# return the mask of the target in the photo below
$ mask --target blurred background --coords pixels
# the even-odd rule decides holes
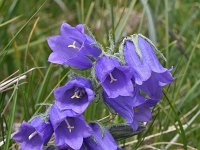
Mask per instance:
[[[46,39],[50,36],[59,34],[59,29],[62,22],[66,22],[74,26],[78,24],[82,23],[89,27],[98,42],[102,44],[104,48],[109,47],[109,34],[113,34],[113,39],[117,47],[125,36],[136,33],[140,33],[150,38],[153,42],[166,58],[166,62],[161,60],[163,65],[168,68],[174,67],[172,72],[175,79],[175,82],[165,88],[163,98],[158,105],[153,110],[154,117],[151,122],[147,124],[147,128],[142,134],[118,142],[127,149],[182,149],[187,146],[190,149],[200,149],[200,62],[200,45],[199,41],[200,23],[200,2],[197,0],[178,0],[174,1],[166,0],[94,0],[25,0],[0,0],[0,114],[0,149],[6,149],[9,147],[15,149],[16,145],[9,137],[15,130],[23,120],[28,121],[33,115],[37,115],[44,112],[48,104],[55,102],[52,93],[54,88],[65,83],[70,73],[70,69],[59,65],[50,64],[47,60],[51,51],[47,44]],[[85,113],[87,121],[91,121],[105,117],[109,114],[103,103],[95,100]],[[116,117],[113,121],[114,123],[123,122],[120,117]],[[2,144],[3,139],[7,139],[6,143]],[[16,80],[17,75],[21,80]]]

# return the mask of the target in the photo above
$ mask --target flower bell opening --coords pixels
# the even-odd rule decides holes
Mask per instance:
[[[68,48],[73,48],[77,50],[81,49],[76,46],[76,41],[74,41],[73,44],[68,45]]]
[[[65,119],[65,123],[67,124],[67,129],[68,127],[70,134],[72,131],[73,128],[74,130],[74,126],[71,126],[68,121],[69,120]]]
[[[137,106],[133,108],[135,113],[139,111],[137,110],[139,110]]]
[[[109,74],[111,81],[110,79],[110,83],[114,83],[112,82],[116,81],[118,80],[114,78],[112,74],[112,73]]]
[[[29,135],[28,139],[31,140],[34,136],[38,134],[37,131],[35,131],[30,135]]]

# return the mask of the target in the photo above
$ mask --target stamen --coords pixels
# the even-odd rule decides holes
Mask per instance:
[[[68,127],[70,134],[72,131],[73,128],[74,130],[74,126],[70,126],[69,121],[68,123],[67,119],[65,119],[65,123],[67,124],[67,129]]]
[[[83,89],[79,90],[75,89],[77,90],[73,93],[75,94],[71,96],[72,99],[77,98],[81,98],[85,93],[85,91]]]
[[[79,96],[77,90],[72,97],[71,95],[72,100],[73,99],[76,98],[80,98],[81,97],[81,93]]]
[[[32,133],[28,138],[30,140],[36,135],[38,134],[36,131]]]
[[[70,48],[73,48],[79,50],[79,49],[76,45],[76,41],[74,41],[73,44],[67,46]]]
[[[111,73],[109,74],[111,79],[110,82],[110,83],[114,83],[112,82],[116,81],[118,80],[114,78]]]

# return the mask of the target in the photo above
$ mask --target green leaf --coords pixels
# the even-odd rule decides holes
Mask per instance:
[[[141,125],[140,124],[138,130],[134,131],[133,130],[131,126],[131,125],[124,123],[120,123],[122,124],[111,125],[107,127],[112,135],[116,140],[125,139],[131,137],[135,135],[137,135],[144,131],[146,128],[145,126]]]

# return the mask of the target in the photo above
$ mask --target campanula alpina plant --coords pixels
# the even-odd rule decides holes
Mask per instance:
[[[111,49],[104,51],[100,47],[98,42],[91,36],[85,33],[83,23],[73,27],[66,23],[62,23],[60,30],[60,35],[54,36],[48,38],[48,45],[53,51],[50,55],[48,60],[53,63],[70,66],[73,77],[69,75],[67,83],[54,89],[54,93],[55,103],[51,105],[46,113],[49,120],[48,124],[42,120],[38,121],[31,120],[29,123],[23,122],[20,129],[14,134],[13,139],[21,144],[21,150],[36,149],[43,149],[44,145],[46,149],[73,150],[121,150],[117,143],[119,139],[125,139],[131,136],[139,134],[145,129],[145,123],[150,121],[152,117],[152,108],[158,103],[162,96],[162,88],[172,82],[173,78],[171,74],[172,69],[167,69],[162,66],[157,57],[155,51],[158,51],[149,39],[141,35],[136,34],[124,38],[119,46],[118,52]],[[86,111],[89,105],[94,102],[101,102],[111,114],[110,119],[106,120],[106,118],[90,120],[84,117]],[[111,120],[115,120],[113,112],[125,119],[126,123],[113,124]],[[51,145],[46,144],[50,140]],[[110,47],[116,46],[115,44]],[[53,135],[51,139],[52,132]]]

